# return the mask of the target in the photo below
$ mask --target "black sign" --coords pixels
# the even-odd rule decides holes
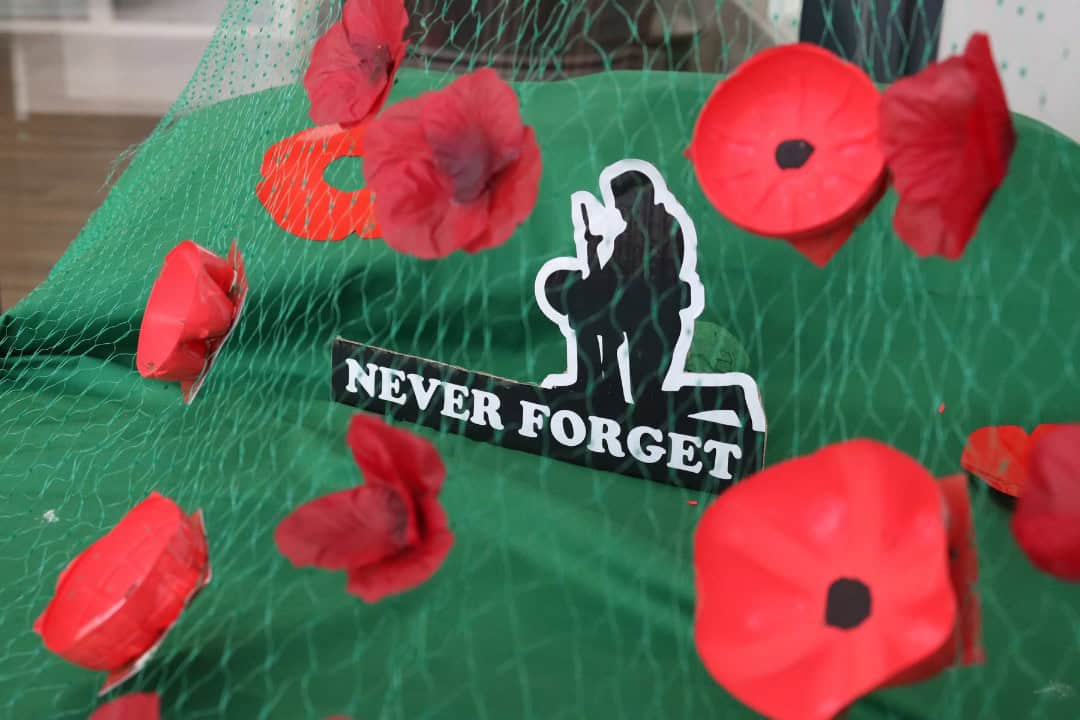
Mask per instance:
[[[704,308],[704,289],[696,273],[697,241],[693,223],[654,167],[641,160],[623,160],[605,168],[600,178],[602,202],[586,191],[574,193],[571,201],[576,254],[548,261],[536,276],[535,293],[540,311],[561,329],[567,348],[566,370],[549,375],[538,385],[520,383],[340,339],[334,343],[332,388],[335,401],[498,445],[595,468],[712,492],[762,468],[766,421],[757,384],[743,372],[696,373],[685,370],[696,320]]]

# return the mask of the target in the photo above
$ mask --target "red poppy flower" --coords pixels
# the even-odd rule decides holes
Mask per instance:
[[[976,230],[980,218],[992,196],[1005,177],[1016,139],[1004,92],[992,55],[986,34],[973,34],[963,55],[935,63],[912,77],[900,79],[885,91],[881,106],[881,139],[886,159],[899,199],[893,223],[898,236],[920,256],[939,255],[952,259],[959,259]]]
[[[280,552],[296,566],[313,566],[331,570],[347,570],[348,577],[347,591],[370,603],[420,585],[435,573],[449,553],[453,540],[448,520],[437,498],[446,472],[440,457],[431,443],[402,429],[392,427],[374,416],[356,415],[350,423],[347,439],[366,484],[324,496],[297,508],[279,524],[274,537]]]
[[[54,597],[33,626],[49,650],[86,669],[110,671],[102,694],[140,670],[196,594],[210,581],[211,574],[204,526],[201,511],[188,516],[173,502],[155,492],[128,512],[113,529],[76,557],[59,576]]]
[[[304,77],[304,86],[311,103],[310,116],[317,125],[339,123],[345,125],[360,123],[376,114],[384,103],[393,84],[393,79],[404,58],[407,45],[402,38],[408,24],[408,16],[402,0],[346,0],[341,21],[333,24],[314,45],[309,66]]]
[[[728,691],[755,710],[774,719],[822,720],[831,718],[857,699],[939,650],[953,630],[957,611],[947,563],[947,540],[943,504],[935,479],[911,457],[875,441],[856,440],[826,447],[810,455],[771,466],[724,492],[703,515],[696,533],[694,555],[697,596],[694,640],[707,669]]]
[[[1024,492],[1020,497],[1012,520],[1013,536],[1034,566],[1064,580],[1080,581],[1080,424],[1058,428],[1042,436],[1033,446],[1030,457],[1030,480]]]
[[[363,238],[379,237],[381,232],[375,221],[371,191],[367,187],[349,192],[330,186],[323,174],[334,161],[347,157],[362,157],[366,124],[345,129],[337,125],[308,129],[275,143],[265,153],[261,169],[262,180],[256,185],[256,194],[279,227],[296,236],[314,241],[339,241],[354,233]]]
[[[990,426],[977,429],[970,434],[961,457],[961,464],[964,469],[983,480],[995,490],[1013,497],[1019,497],[1028,483],[1029,473],[1029,455],[1032,447],[1044,434],[1063,426],[1051,424],[1038,425],[1030,436],[1020,426]]]
[[[157,693],[136,693],[119,697],[101,706],[91,715],[90,720],[158,720],[160,716],[160,701]]]
[[[231,333],[242,310],[248,287],[242,259],[234,242],[226,260],[186,239],[169,252],[148,299],[140,330],[136,359],[137,370],[143,377],[179,383],[185,402],[190,403],[200,388],[219,352]]]
[[[1027,480],[1027,459],[1029,440],[1027,432],[1019,426],[990,426],[976,429],[969,435],[961,457],[961,467],[983,480],[997,491],[1014,497],[1019,496]]]
[[[801,43],[763,50],[718,84],[699,115],[688,153],[705,196],[733,224],[760,235],[784,239],[819,266],[827,262],[882,195],[886,177],[877,134],[880,95],[869,77],[859,68],[816,46]]]
[[[957,601],[958,617],[951,635],[938,651],[891,680],[888,685],[912,684],[930,679],[949,667],[957,664],[970,665],[985,662],[985,653],[982,643],[981,609],[975,586],[978,579],[978,563],[974,532],[974,526],[966,475],[958,474],[939,480],[938,484],[947,509],[948,547],[950,578]]]
[[[377,198],[376,212],[386,243],[400,252],[427,259],[445,257],[457,249],[472,253],[503,244],[531,212],[538,194],[542,162],[533,129],[522,124],[514,91],[492,70],[486,68],[457,78],[446,88],[395,104],[371,123],[366,140],[365,179]]]

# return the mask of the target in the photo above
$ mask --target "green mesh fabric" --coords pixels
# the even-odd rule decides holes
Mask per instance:
[[[826,269],[814,267],[786,245],[741,233],[705,201],[684,154],[697,113],[727,64],[765,44],[768,24],[715,20],[738,11],[738,3],[677,5],[714,24],[670,23],[648,39],[628,23],[656,3],[423,2],[414,17],[414,52],[390,102],[446,84],[455,70],[495,63],[515,78],[525,120],[535,128],[545,159],[540,198],[528,222],[500,249],[430,263],[395,254],[379,241],[307,242],[277,229],[253,193],[266,147],[310,124],[299,80],[311,45],[330,17],[282,0],[233,0],[190,84],[44,284],[0,321],[0,717],[76,719],[90,715],[102,678],[49,654],[31,629],[65,564],[154,489],[206,515],[214,576],[143,672],[119,691],[159,691],[166,719],[321,719],[337,713],[358,719],[753,718],[705,673],[693,646],[692,536],[708,497],[664,485],[586,469],[426,430],[449,468],[443,498],[457,541],[445,565],[427,585],[370,607],[345,594],[342,575],[294,568],[273,547],[273,527],[296,504],[360,480],[343,438],[351,408],[329,402],[330,342],[338,336],[532,383],[564,367],[563,337],[534,304],[532,279],[543,262],[572,248],[568,197],[573,190],[594,189],[602,167],[634,156],[654,162],[696,223],[707,304],[691,361],[701,370],[745,369],[758,379],[769,418],[767,463],[860,435],[887,441],[942,475],[956,472],[965,437],[975,426],[1075,421],[1080,403],[1080,260],[1080,146],[1037,122],[1017,117],[1019,142],[1010,173],[962,261],[917,260],[890,230],[895,197],[891,192]],[[1033,570],[1009,537],[1009,512],[980,487],[974,497],[988,661],[917,686],[877,693],[854,706],[849,719],[966,718],[1080,718],[1080,591]],[[223,255],[235,237],[244,253],[251,287],[246,310],[195,403],[184,407],[176,386],[141,379],[133,363],[143,307],[166,251],[187,237]],[[601,61],[559,65],[570,48],[588,48]],[[625,69],[654,57],[665,61],[644,71]]]

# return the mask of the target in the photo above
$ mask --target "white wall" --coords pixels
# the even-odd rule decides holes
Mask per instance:
[[[982,31],[990,36],[992,47],[1012,110],[1039,119],[1080,143],[1080,0],[946,0],[939,57],[944,57],[961,51],[971,33]]]

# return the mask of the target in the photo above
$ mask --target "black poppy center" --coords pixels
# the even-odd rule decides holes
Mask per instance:
[[[826,604],[826,624],[840,629],[849,630],[858,626],[868,618],[871,612],[871,596],[869,587],[860,580],[847,578],[839,578],[829,586]]]
[[[797,169],[802,167],[808,160],[815,150],[814,146],[804,139],[791,139],[780,142],[777,146],[775,152],[775,159],[778,166],[782,169]]]

